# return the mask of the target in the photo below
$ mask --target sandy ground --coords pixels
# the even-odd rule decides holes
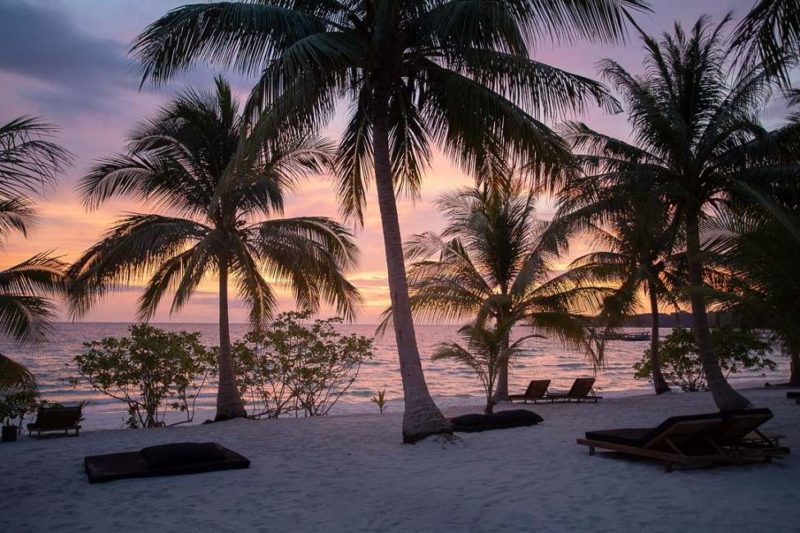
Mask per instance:
[[[668,415],[714,411],[711,396],[703,393],[610,399],[597,404],[527,406],[544,416],[545,422],[535,427],[462,435],[458,442],[445,444],[429,440],[413,446],[400,445],[399,414],[236,422],[148,431],[120,430],[86,432],[78,438],[38,440],[23,438],[18,443],[0,445],[0,530],[9,533],[20,531],[414,531],[610,531],[633,530],[660,531],[799,531],[798,480],[800,476],[800,406],[785,399],[785,390],[749,390],[747,394],[757,405],[770,407],[776,415],[766,429],[786,435],[785,443],[796,453],[770,464],[665,473],[660,464],[626,460],[603,454],[592,457],[574,442],[585,430],[655,425]],[[188,476],[119,481],[89,486],[81,462],[85,455],[135,450],[147,445],[181,441],[216,441],[252,459],[250,469]],[[476,409],[449,410],[449,416]]]

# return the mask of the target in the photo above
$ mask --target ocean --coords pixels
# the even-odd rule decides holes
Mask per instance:
[[[102,394],[85,383],[73,384],[70,379],[78,375],[72,358],[82,351],[84,342],[110,336],[121,336],[127,333],[128,323],[60,323],[55,325],[48,343],[22,347],[7,342],[0,342],[0,352],[25,364],[36,376],[43,398],[60,403],[86,402],[84,427],[90,429],[108,429],[121,427],[127,416],[125,404]],[[375,339],[373,358],[361,367],[357,380],[331,411],[331,415],[377,412],[377,406],[369,400],[378,390],[385,389],[388,402],[387,411],[402,411],[402,389],[393,333]],[[471,371],[450,361],[432,362],[428,356],[437,343],[458,339],[456,326],[422,325],[416,330],[426,378],[431,394],[440,406],[482,404],[483,398],[480,383]],[[510,393],[522,393],[530,379],[552,379],[551,389],[567,389],[575,377],[592,376],[592,364],[583,354],[566,349],[553,339],[533,338],[524,343],[524,353],[513,362],[510,374]],[[634,380],[632,367],[649,345],[649,341],[611,341],[607,344],[605,366],[597,371],[597,391],[606,396],[622,396],[651,393],[652,389],[647,380]],[[789,358],[777,350],[771,357],[778,365],[776,371],[757,372],[751,371],[729,376],[735,385],[761,385],[767,381],[784,381],[788,378]],[[210,346],[218,343],[217,324],[152,324],[165,330],[201,332],[204,343]],[[216,388],[214,382],[206,385],[197,401],[194,423],[213,417]],[[373,336],[375,325],[338,325],[340,332]],[[247,332],[248,325],[235,323],[231,328],[232,339],[239,338]],[[637,328],[625,328],[626,333],[644,332],[648,330]],[[664,327],[661,338],[671,331]]]

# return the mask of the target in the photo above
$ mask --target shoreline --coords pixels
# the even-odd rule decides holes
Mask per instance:
[[[124,429],[122,420],[128,415],[124,403],[110,398],[105,399],[100,403],[89,403],[85,409],[83,426],[85,431],[109,430]],[[485,399],[478,395],[466,395],[434,397],[434,401],[443,411],[471,409],[477,411],[482,411]],[[378,414],[378,408],[365,397],[361,402],[347,401],[338,403],[329,415],[320,418],[363,416]],[[655,397],[652,388],[641,388],[609,391],[600,389],[598,393],[606,399],[637,398]],[[765,383],[766,377],[745,376],[731,382],[736,389],[744,392],[782,388],[778,386],[767,387]],[[167,427],[196,426],[214,418],[213,394],[206,397],[211,403],[199,405],[195,411],[195,421]],[[388,400],[385,414],[402,414],[404,407],[402,398]],[[686,393],[674,386],[670,394],[704,394],[702,393]],[[543,402],[536,404],[526,404],[531,407],[548,404]],[[64,403],[72,404],[77,402],[71,401]],[[297,417],[281,417],[292,419]],[[513,404],[505,403],[506,407]]]

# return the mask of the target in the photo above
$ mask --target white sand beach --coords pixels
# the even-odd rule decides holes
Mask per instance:
[[[662,531],[797,531],[800,516],[797,489],[800,472],[800,406],[785,399],[785,390],[747,390],[756,405],[770,407],[776,416],[765,429],[786,436],[785,443],[794,453],[773,463],[666,473],[659,463],[626,460],[603,454],[592,457],[574,441],[586,430],[656,425],[667,416],[715,411],[710,395],[703,393],[605,399],[599,404],[526,406],[542,415],[546,422],[534,427],[461,435],[457,442],[445,444],[430,439],[414,446],[400,445],[400,414],[343,416],[269,421],[240,420],[219,424],[140,431],[130,430],[89,431],[76,438],[38,440],[23,438],[15,444],[0,445],[2,530],[8,533],[35,531],[483,531],[612,531],[633,530]],[[85,455],[135,450],[148,445],[184,441],[216,441],[252,459],[250,469],[185,476],[126,480],[90,486],[81,464]],[[464,408],[448,411],[448,416],[477,409]]]

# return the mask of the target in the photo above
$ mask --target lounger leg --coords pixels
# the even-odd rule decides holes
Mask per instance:
[[[593,446],[589,446],[589,455],[591,456],[595,455],[595,447]]]
[[[671,462],[667,462],[665,466],[665,471],[666,473],[670,473],[673,472],[673,465]]]

